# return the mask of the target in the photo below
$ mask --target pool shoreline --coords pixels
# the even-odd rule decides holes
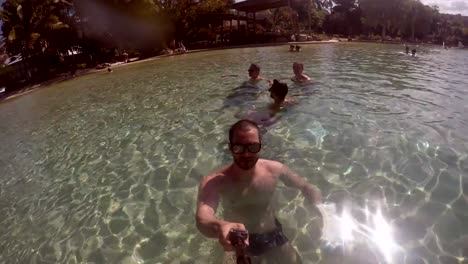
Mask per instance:
[[[231,49],[250,48],[265,47],[284,46],[288,46],[292,44],[296,45],[327,44],[339,43],[341,41],[335,40],[327,40],[325,41],[317,41],[295,42],[271,43],[253,44],[232,46],[228,46],[204,49],[190,50],[185,53],[175,54],[170,54],[154,56],[146,59],[138,60],[133,61],[129,63],[117,63],[111,66],[111,68],[117,68],[138,63],[142,63],[151,61],[162,58],[174,56],[184,55],[193,53],[206,52],[210,51]],[[107,68],[102,69],[86,69],[78,71],[74,76],[60,76],[40,83],[25,87],[16,91],[14,91],[9,94],[0,95],[0,103],[3,103],[21,96],[28,94],[41,88],[44,88],[56,83],[58,83],[72,79],[81,76],[96,73],[107,70]]]

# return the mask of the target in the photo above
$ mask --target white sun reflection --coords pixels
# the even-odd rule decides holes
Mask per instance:
[[[390,224],[386,220],[382,214],[380,207],[376,213],[373,217],[373,222],[374,228],[371,233],[371,239],[379,249],[384,257],[387,263],[392,263],[392,257],[395,252],[398,248],[398,246],[393,237],[393,229]]]
[[[340,234],[342,241],[343,244],[354,240],[353,231],[357,230],[357,226],[353,219],[352,218],[345,210],[339,219],[340,223]]]
[[[380,207],[379,207],[374,211],[370,211],[367,205],[362,209],[365,216],[364,223],[358,222],[346,208],[339,217],[335,211],[335,216],[333,217],[329,215],[328,220],[337,222],[331,224],[331,226],[339,227],[335,231],[334,239],[339,239],[339,241],[328,241],[340,243],[346,248],[350,249],[360,245],[367,245],[370,249],[374,249],[378,251],[382,258],[383,263],[393,263],[394,255],[400,248],[393,237],[394,233],[393,227],[390,223],[384,216]],[[334,232],[329,230],[326,232]]]

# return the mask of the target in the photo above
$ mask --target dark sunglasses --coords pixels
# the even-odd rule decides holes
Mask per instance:
[[[254,72],[257,70],[251,69],[248,70],[249,73]]]
[[[258,153],[261,149],[261,143],[254,143],[252,144],[231,144],[230,149],[231,147],[231,151],[235,154],[240,154],[244,153],[246,149],[251,153]]]

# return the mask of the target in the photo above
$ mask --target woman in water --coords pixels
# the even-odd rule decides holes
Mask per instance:
[[[279,120],[279,116],[277,115],[283,107],[295,103],[295,101],[291,99],[286,99],[286,95],[288,94],[288,86],[286,83],[282,83],[277,80],[274,80],[272,85],[269,90],[270,96],[274,101],[270,104],[269,103],[267,110],[263,111],[249,110],[245,115],[237,114],[236,117],[243,119],[248,119],[255,122],[260,125],[265,126],[269,126],[275,123]]]

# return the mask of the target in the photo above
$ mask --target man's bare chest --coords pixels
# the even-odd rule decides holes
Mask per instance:
[[[276,189],[277,184],[277,180],[272,178],[262,178],[258,177],[260,178],[255,179],[248,183],[239,183],[233,182],[226,186],[225,185],[224,191],[222,197],[223,202],[231,206],[237,207],[250,206],[263,206],[270,203]]]

